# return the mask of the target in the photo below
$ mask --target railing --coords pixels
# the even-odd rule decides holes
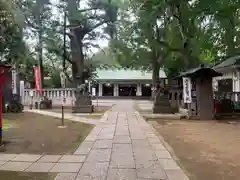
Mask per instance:
[[[43,96],[44,96],[52,100],[52,104],[55,105],[61,105],[62,101],[63,96],[64,97],[66,98],[66,102],[65,105],[67,106],[71,106],[73,102],[74,99],[75,101],[75,89],[73,88],[67,88],[63,89],[44,89],[42,90]],[[40,100],[40,98],[39,94],[37,94],[35,89],[25,89],[23,101],[24,106],[25,105],[29,105],[33,100],[33,103]],[[30,92],[32,91],[33,93],[33,97],[30,96]]]

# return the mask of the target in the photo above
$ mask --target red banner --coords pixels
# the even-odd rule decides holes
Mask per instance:
[[[40,76],[38,67],[34,67],[34,69],[35,83],[36,93],[40,94],[41,93],[40,84]]]

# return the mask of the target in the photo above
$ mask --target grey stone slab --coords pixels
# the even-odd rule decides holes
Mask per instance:
[[[87,155],[89,153],[95,142],[93,141],[84,141],[75,152],[74,154],[81,155]]]
[[[148,138],[157,138],[157,135],[155,133],[151,132],[152,133],[148,132],[150,133],[145,133]]]
[[[152,148],[152,149],[157,150],[166,150],[166,148],[162,145],[164,144],[159,143],[161,144],[151,144]]]
[[[63,162],[76,163],[81,163],[85,161],[86,157],[87,156],[81,155],[64,155],[59,161],[59,162]]]
[[[113,144],[113,148],[111,158],[110,167],[113,168],[135,168],[135,163],[132,150],[131,144]]]
[[[54,180],[75,180],[75,179],[77,175],[77,173],[58,173]]]
[[[86,160],[86,162],[108,162],[110,161],[111,153],[111,149],[92,149],[89,154]]]
[[[114,135],[114,133],[107,133],[103,134],[100,134],[97,138],[97,140],[102,139],[111,139],[109,140],[113,139]]]
[[[13,159],[18,155],[16,154],[0,154],[0,161],[9,161]]]
[[[142,133],[130,133],[130,136],[133,141],[134,139],[137,140],[143,140],[148,138]]]
[[[77,180],[106,180],[108,168],[109,166],[109,162],[96,162],[98,163],[90,162],[86,162],[81,169],[76,179]]]
[[[189,180],[189,179],[181,169],[177,169],[179,170],[167,170],[165,171],[167,175],[168,179],[169,180]]]
[[[79,171],[82,166],[82,163],[58,163],[48,172],[52,172],[67,173],[74,173]]]
[[[136,147],[138,148],[133,148],[133,153],[136,160],[139,160],[137,159],[141,160],[156,161],[158,160],[157,155],[156,157],[155,151],[151,150],[153,149],[147,148],[142,148]]]
[[[129,135],[129,130],[128,126],[121,125],[121,126],[118,125],[116,129],[115,135]]]
[[[163,169],[158,161],[152,161],[152,162],[148,164],[150,165],[141,168],[137,168],[137,177],[139,178],[152,179],[167,180],[167,177]]]
[[[90,142],[93,141],[93,142],[96,141],[96,140],[98,136],[99,135],[88,135],[85,140]]]
[[[116,130],[115,135],[120,136],[130,136],[130,133],[127,131],[117,131]]]
[[[5,163],[2,167],[1,165],[0,170],[11,171],[23,171],[27,169],[32,163],[28,162],[9,162]]]
[[[126,144],[124,143],[129,144],[131,143],[131,138],[128,136],[115,136],[113,140],[113,143],[121,144],[123,144],[121,143]]]
[[[137,178],[136,169],[114,169],[110,168],[108,171],[108,173],[107,180],[136,180]]]
[[[172,159],[160,159],[158,160],[162,166],[164,170],[176,170],[180,169],[180,168],[176,162]]]
[[[111,149],[112,148],[113,140],[97,140],[94,145],[93,148],[94,149]]]
[[[148,139],[151,145],[152,144],[160,144],[162,142],[157,138],[148,138]]]
[[[49,172],[51,168],[52,169],[56,163],[50,163],[36,162],[38,163],[34,163],[27,169],[24,171],[31,172]]]
[[[0,161],[0,166],[6,163],[8,161]]]
[[[151,148],[151,146],[148,140],[138,140],[134,139],[136,140],[132,140],[132,144],[133,148]]]
[[[172,158],[170,154],[167,150],[158,150],[154,152],[157,154],[155,155],[159,158],[157,159],[171,159]]]
[[[60,155],[45,155],[41,157],[38,161],[39,162],[51,162],[49,163],[54,162],[58,162],[59,160],[62,156]]]
[[[18,154],[16,157],[11,160],[11,161],[24,162],[35,162],[41,158],[42,156],[43,155],[39,155],[25,154]]]

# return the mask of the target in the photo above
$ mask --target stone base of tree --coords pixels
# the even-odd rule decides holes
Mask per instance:
[[[155,114],[159,113],[160,114],[173,114],[178,112],[178,108],[175,108],[163,106],[155,106],[154,104],[153,109],[153,113]]]
[[[52,100],[45,99],[41,101],[39,102],[41,103],[37,102],[35,104],[35,108],[38,109],[52,109]]]
[[[72,113],[93,113],[94,109],[94,106],[92,105],[82,105],[78,106],[72,107]]]
[[[77,91],[76,90],[76,95],[75,93],[76,99],[75,103],[72,108],[72,113],[92,113],[94,110],[94,106],[92,104],[91,96],[87,93],[82,94]]]
[[[171,105],[169,101],[168,94],[162,93],[160,93],[156,96],[155,101],[153,107],[153,113],[171,114],[176,113],[178,112],[178,108],[177,107],[175,108],[171,107]]]

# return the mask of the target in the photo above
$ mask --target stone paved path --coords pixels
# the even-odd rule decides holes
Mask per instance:
[[[133,108],[133,101],[121,101],[110,111],[106,113],[100,123],[96,125],[92,131],[76,151],[73,155],[58,156],[58,155],[53,156],[47,155],[43,156],[39,155],[22,155],[0,154],[0,170],[26,171],[31,172],[59,172],[55,180],[188,180],[188,178],[172,158],[155,133],[155,130],[148,124],[144,120]]]

